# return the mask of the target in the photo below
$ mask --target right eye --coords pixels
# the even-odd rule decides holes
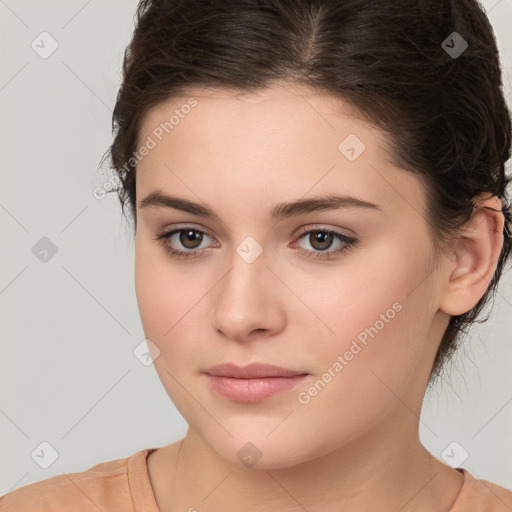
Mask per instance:
[[[180,259],[193,257],[196,258],[201,257],[200,255],[205,249],[203,248],[198,250],[198,248],[205,237],[211,238],[205,232],[192,227],[184,227],[159,234],[156,238],[168,253],[173,257]],[[175,248],[177,245],[185,248],[185,250]]]

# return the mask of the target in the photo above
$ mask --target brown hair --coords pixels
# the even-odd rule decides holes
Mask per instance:
[[[338,97],[352,105],[363,118],[375,124],[388,134],[394,160],[397,165],[420,176],[426,184],[428,207],[427,217],[436,254],[447,249],[459,229],[471,216],[476,199],[482,193],[497,194],[507,206],[506,188],[511,179],[505,172],[505,163],[511,154],[511,121],[502,90],[500,63],[493,29],[477,0],[262,0],[140,0],[133,37],[124,54],[123,75],[113,114],[112,128],[116,135],[107,155],[121,185],[117,190],[123,213],[128,202],[136,231],[135,153],[142,119],[151,107],[185,93],[192,87],[221,87],[243,92],[255,92],[278,80],[304,84]],[[495,273],[486,292],[473,309],[461,315],[452,316],[436,355],[430,378],[432,383],[455,349],[460,336],[476,319],[494,293],[511,249],[511,239],[505,230],[504,243]],[[503,207],[506,225],[511,223],[510,206]]]

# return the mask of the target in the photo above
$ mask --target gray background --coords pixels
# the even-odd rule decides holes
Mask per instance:
[[[97,200],[92,192],[97,187],[108,187],[109,173],[99,171],[99,160],[111,142],[111,113],[119,84],[123,52],[133,28],[136,0],[44,1],[0,0],[0,29],[2,35],[0,77],[0,118],[1,162],[0,219],[2,227],[0,293],[1,316],[0,495],[27,484],[63,473],[82,471],[99,462],[125,457],[143,448],[158,447],[183,437],[187,427],[165,392],[152,365],[145,366],[133,353],[144,339],[136,302],[133,276],[134,256],[133,241],[129,226],[122,220],[115,193]],[[464,347],[456,356],[441,385],[428,395],[422,415],[420,435],[425,445],[438,457],[448,453],[457,466],[466,451],[468,457],[461,465],[476,475],[512,489],[512,285],[510,272],[504,276],[489,322],[476,326]],[[503,65],[507,97],[512,99],[512,0],[491,0],[483,2],[497,34]],[[45,60],[30,45],[45,30],[58,44],[58,49]],[[32,249],[54,245],[58,251],[42,262]],[[51,465],[53,448],[58,456]],[[45,49],[50,48],[50,39],[45,39]]]

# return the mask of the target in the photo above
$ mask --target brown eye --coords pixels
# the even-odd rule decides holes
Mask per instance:
[[[334,258],[354,247],[359,243],[356,239],[335,231],[327,229],[310,229],[301,233],[298,240],[294,245],[299,246],[299,252],[310,258],[322,259],[326,260]],[[309,247],[305,247],[301,244],[306,242]],[[334,241],[339,243],[332,248]]]
[[[329,248],[332,244],[334,237],[332,232],[320,231],[313,231],[308,234],[311,246],[315,249],[320,250],[325,250]]]
[[[299,239],[301,241],[307,241],[310,247],[305,249],[299,242],[299,252],[309,258],[326,259],[331,259],[347,251],[359,243],[356,239],[335,231],[327,229],[312,229],[308,231],[303,231]],[[185,228],[176,229],[157,235],[155,239],[162,245],[167,253],[173,257],[181,259],[188,258],[199,258],[204,256],[207,251],[208,247],[199,247],[205,240],[210,239],[216,244],[215,240],[204,232],[198,229],[189,227]],[[338,242],[337,247],[331,248],[334,241]]]
[[[192,229],[186,230],[180,230],[179,241],[185,248],[190,249],[196,249],[200,244],[203,238],[203,233],[196,230],[190,230]]]
[[[155,240],[157,240],[164,248],[167,253],[173,257],[182,259],[187,258],[199,258],[202,252],[206,251],[206,247],[199,247],[204,241],[211,238],[209,235],[198,229],[187,227],[186,228],[176,229],[169,232],[164,232],[156,236]]]

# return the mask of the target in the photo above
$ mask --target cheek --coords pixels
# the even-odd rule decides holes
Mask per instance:
[[[413,245],[402,245],[390,244],[386,247],[380,247],[380,254],[358,259],[349,272],[340,272],[338,276],[324,281],[323,288],[307,289],[308,280],[304,281],[303,291],[308,299],[308,304],[321,321],[311,326],[310,338],[317,341],[315,352],[318,373],[322,373],[329,370],[337,374],[335,386],[349,387],[357,383],[357,393],[365,394],[365,387],[370,393],[386,387],[377,380],[379,375],[390,386],[403,389],[412,376],[424,349],[435,308],[431,300],[433,296],[424,257],[418,258]],[[332,369],[340,355],[343,362]],[[304,323],[297,315],[297,323]]]
[[[191,308],[200,298],[201,292],[190,279],[190,273],[185,272],[167,256],[164,249],[158,245],[157,241],[145,239],[142,233],[135,243],[135,287],[137,299],[144,326],[158,328],[160,333],[165,332],[176,323],[177,319],[185,314],[186,310]]]
[[[194,336],[194,313],[200,305],[200,300],[205,291],[196,287],[177,267],[170,264],[165,255],[158,247],[154,248],[147,242],[136,242],[135,259],[135,288],[139,311],[145,337],[153,343],[149,345],[155,369],[164,388],[178,410],[187,418],[196,413],[190,410],[190,396],[183,391],[183,385],[188,388],[188,379],[193,378],[188,369],[196,369],[193,363],[199,350],[200,336]]]
[[[195,304],[200,300],[202,291],[196,287],[186,277],[186,273],[180,272],[176,266],[171,265],[163,250],[158,247],[152,247],[150,242],[137,240],[135,251],[135,288],[139,311],[145,336],[157,346],[161,352],[165,352],[167,346],[171,343],[177,332],[185,327]]]
[[[345,310],[337,316],[342,317],[334,336],[325,337],[325,343],[319,343],[313,353],[316,363],[315,379],[305,387],[297,391],[297,401],[299,408],[296,412],[296,418],[306,423],[312,416],[322,432],[319,436],[329,440],[342,439],[346,442],[370,429],[383,420],[396,408],[400,409],[402,402],[413,404],[405,398],[409,392],[410,383],[415,377],[427,330],[416,322],[418,304],[399,295],[396,301],[391,302],[392,296],[379,296],[375,294],[362,308],[350,302],[345,303]]]
[[[312,328],[316,327],[326,344],[338,344],[340,349],[360,334],[363,341],[369,330],[375,334],[375,327],[381,336],[386,331],[390,331],[390,325],[402,322],[405,315],[399,313],[407,304],[409,309],[417,306],[411,299],[417,296],[409,293],[417,284],[420,279],[418,264],[411,264],[407,254],[399,254],[390,246],[380,250],[380,254],[357,255],[343,263],[339,269],[328,269],[313,276],[309,273],[295,276],[288,276],[288,280],[294,283],[294,293],[304,301],[310,312],[307,316],[313,320]],[[297,324],[304,323],[304,307],[295,309]]]

